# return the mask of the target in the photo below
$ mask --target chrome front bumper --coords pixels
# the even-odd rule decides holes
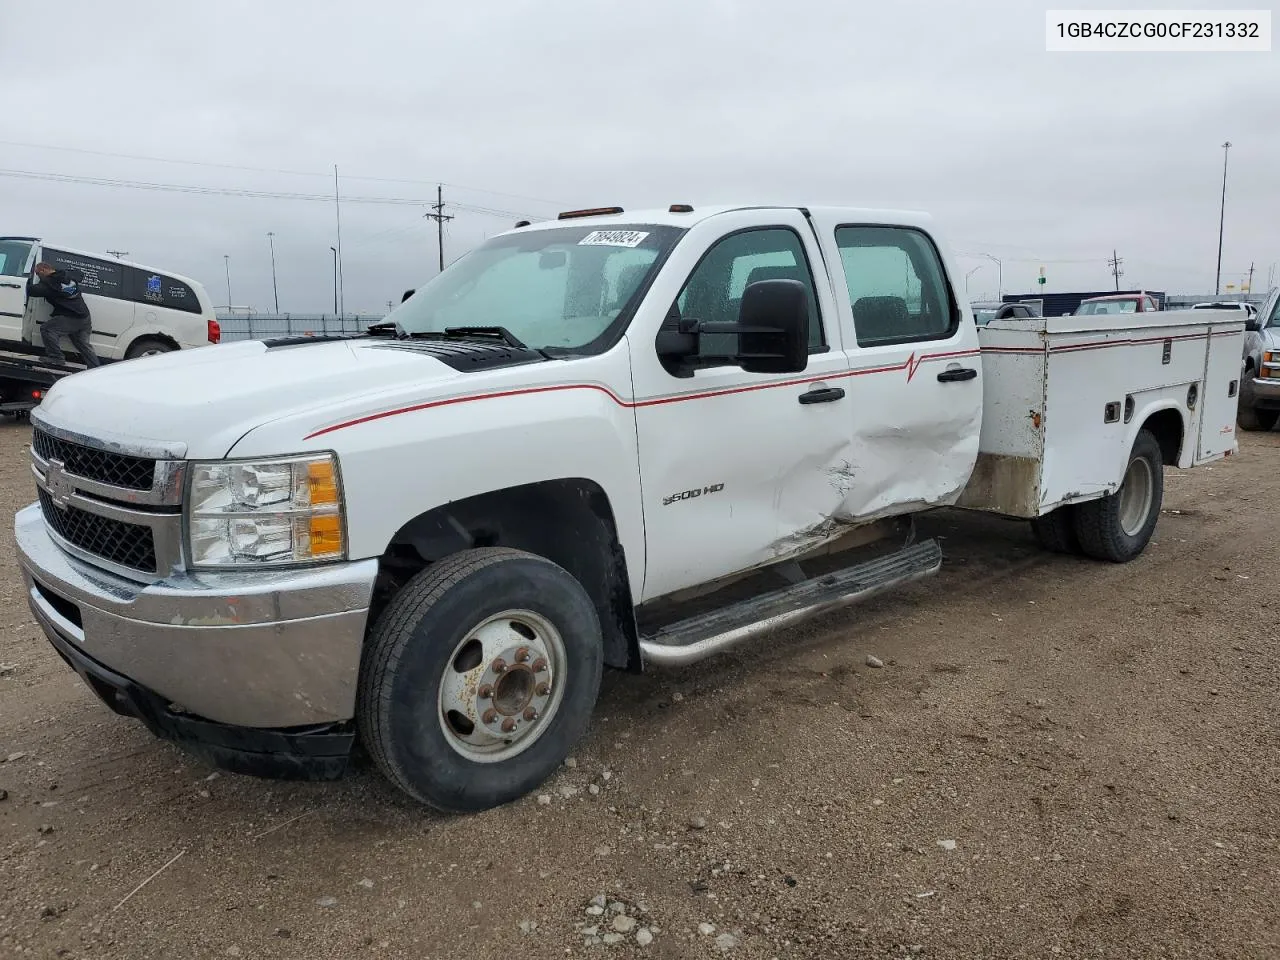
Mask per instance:
[[[1259,405],[1269,409],[1280,409],[1280,379],[1274,378],[1261,378],[1255,377],[1246,380],[1243,402],[1250,406]]]
[[[348,720],[354,716],[358,670],[378,561],[367,560],[302,570],[175,574],[147,585],[96,568],[67,554],[50,537],[38,503],[15,515],[15,540],[31,611],[51,639],[57,636],[100,664],[180,707],[183,711],[218,723],[255,728],[283,728]]]

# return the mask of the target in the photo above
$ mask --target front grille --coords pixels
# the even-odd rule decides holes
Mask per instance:
[[[144,492],[153,488],[156,460],[109,452],[66,441],[37,428],[33,432],[32,446],[35,453],[45,461],[56,460],[64,464],[67,472],[92,481]]]
[[[40,503],[45,520],[60,537],[75,547],[114,564],[147,573],[155,573],[157,569],[156,551],[152,529],[83,511],[71,506],[59,509],[46,491],[38,490]]]

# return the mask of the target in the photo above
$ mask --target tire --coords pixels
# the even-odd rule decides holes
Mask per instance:
[[[1242,430],[1249,431],[1269,431],[1273,429],[1280,418],[1280,411],[1259,409],[1255,407],[1247,407],[1241,404],[1237,413],[1237,423]]]
[[[1080,554],[1080,545],[1075,528],[1074,505],[1065,505],[1058,508],[1045,515],[1031,520],[1032,531],[1039,545],[1047,551],[1063,554]]]
[[[143,337],[133,342],[126,351],[125,359],[130,360],[145,356],[151,356],[171,352],[176,349],[172,344],[159,339],[148,337]]]
[[[377,767],[392,783],[421,802],[446,813],[470,813],[492,808],[523,796],[553,774],[586,730],[599,690],[603,666],[601,631],[594,604],[577,580],[556,564],[532,554],[504,548],[468,550],[439,561],[416,576],[392,599],[374,627],[363,656],[357,706],[359,736]],[[503,736],[504,724],[515,722],[510,738]]]
[[[1075,505],[1075,528],[1083,554],[1095,559],[1120,563],[1132,560],[1143,552],[1150,540],[1160,514],[1163,492],[1163,458],[1161,448],[1153,435],[1144,429],[1137,435],[1120,489],[1111,496]]]

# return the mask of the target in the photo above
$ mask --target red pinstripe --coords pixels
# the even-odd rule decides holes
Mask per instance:
[[[842,379],[872,374],[907,370],[908,380],[912,379],[919,366],[928,361],[976,356],[981,352],[977,349],[966,350],[916,356],[914,352],[903,362],[892,365],[836,372],[825,375],[770,382],[726,389],[683,394],[632,401],[625,400],[603,385],[586,383],[561,384],[522,388],[434,400],[371,414],[332,425],[313,432],[304,439],[311,439],[347,428],[403,414],[467,402],[572,390],[587,390],[600,392],[625,410],[669,404]]]
[[[921,355],[917,358],[914,352],[901,363],[879,367],[863,368],[822,375],[716,390],[629,401],[620,397],[603,385],[583,383],[549,385],[439,399],[371,414],[325,427],[308,435],[307,440],[348,428],[391,417],[429,409],[476,401],[572,390],[585,390],[600,392],[625,410],[698,400],[882,373],[906,371],[909,382],[924,362],[975,356],[986,353],[1037,355],[1043,350],[1009,347],[986,347],[981,348]],[[1061,353],[1163,342],[1167,340],[1198,340],[1210,337],[1235,335],[1235,331],[1219,331],[1206,334],[1192,334],[1136,339],[1097,341],[1052,348],[1050,352]]]

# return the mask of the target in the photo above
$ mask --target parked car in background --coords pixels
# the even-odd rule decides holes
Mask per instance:
[[[1124,294],[1092,298],[1082,302],[1073,313],[1077,316],[1106,315],[1153,312],[1160,310],[1158,303],[1151,295],[1144,292],[1136,294]]]
[[[1031,306],[1024,303],[1005,303],[997,301],[981,301],[971,304],[976,325],[982,326],[993,320],[1014,319],[1032,319],[1041,315]]]
[[[1247,322],[1244,343],[1243,369],[1237,418],[1240,428],[1247,431],[1272,430],[1280,418],[1280,287],[1272,290],[1262,308]]]
[[[1253,304],[1245,302],[1231,301],[1227,302],[1206,302],[1195,304],[1189,309],[1196,310],[1221,310],[1240,309],[1244,311],[1250,319],[1256,318],[1258,312],[1257,307]]]
[[[45,262],[76,277],[92,316],[91,344],[100,358],[110,360],[128,359],[217,343],[221,334],[211,300],[202,285],[191,279],[135,263],[90,254],[29,237],[0,237],[0,348],[42,350],[39,328],[49,316],[50,308],[46,300],[28,297],[27,284],[37,262]]]

